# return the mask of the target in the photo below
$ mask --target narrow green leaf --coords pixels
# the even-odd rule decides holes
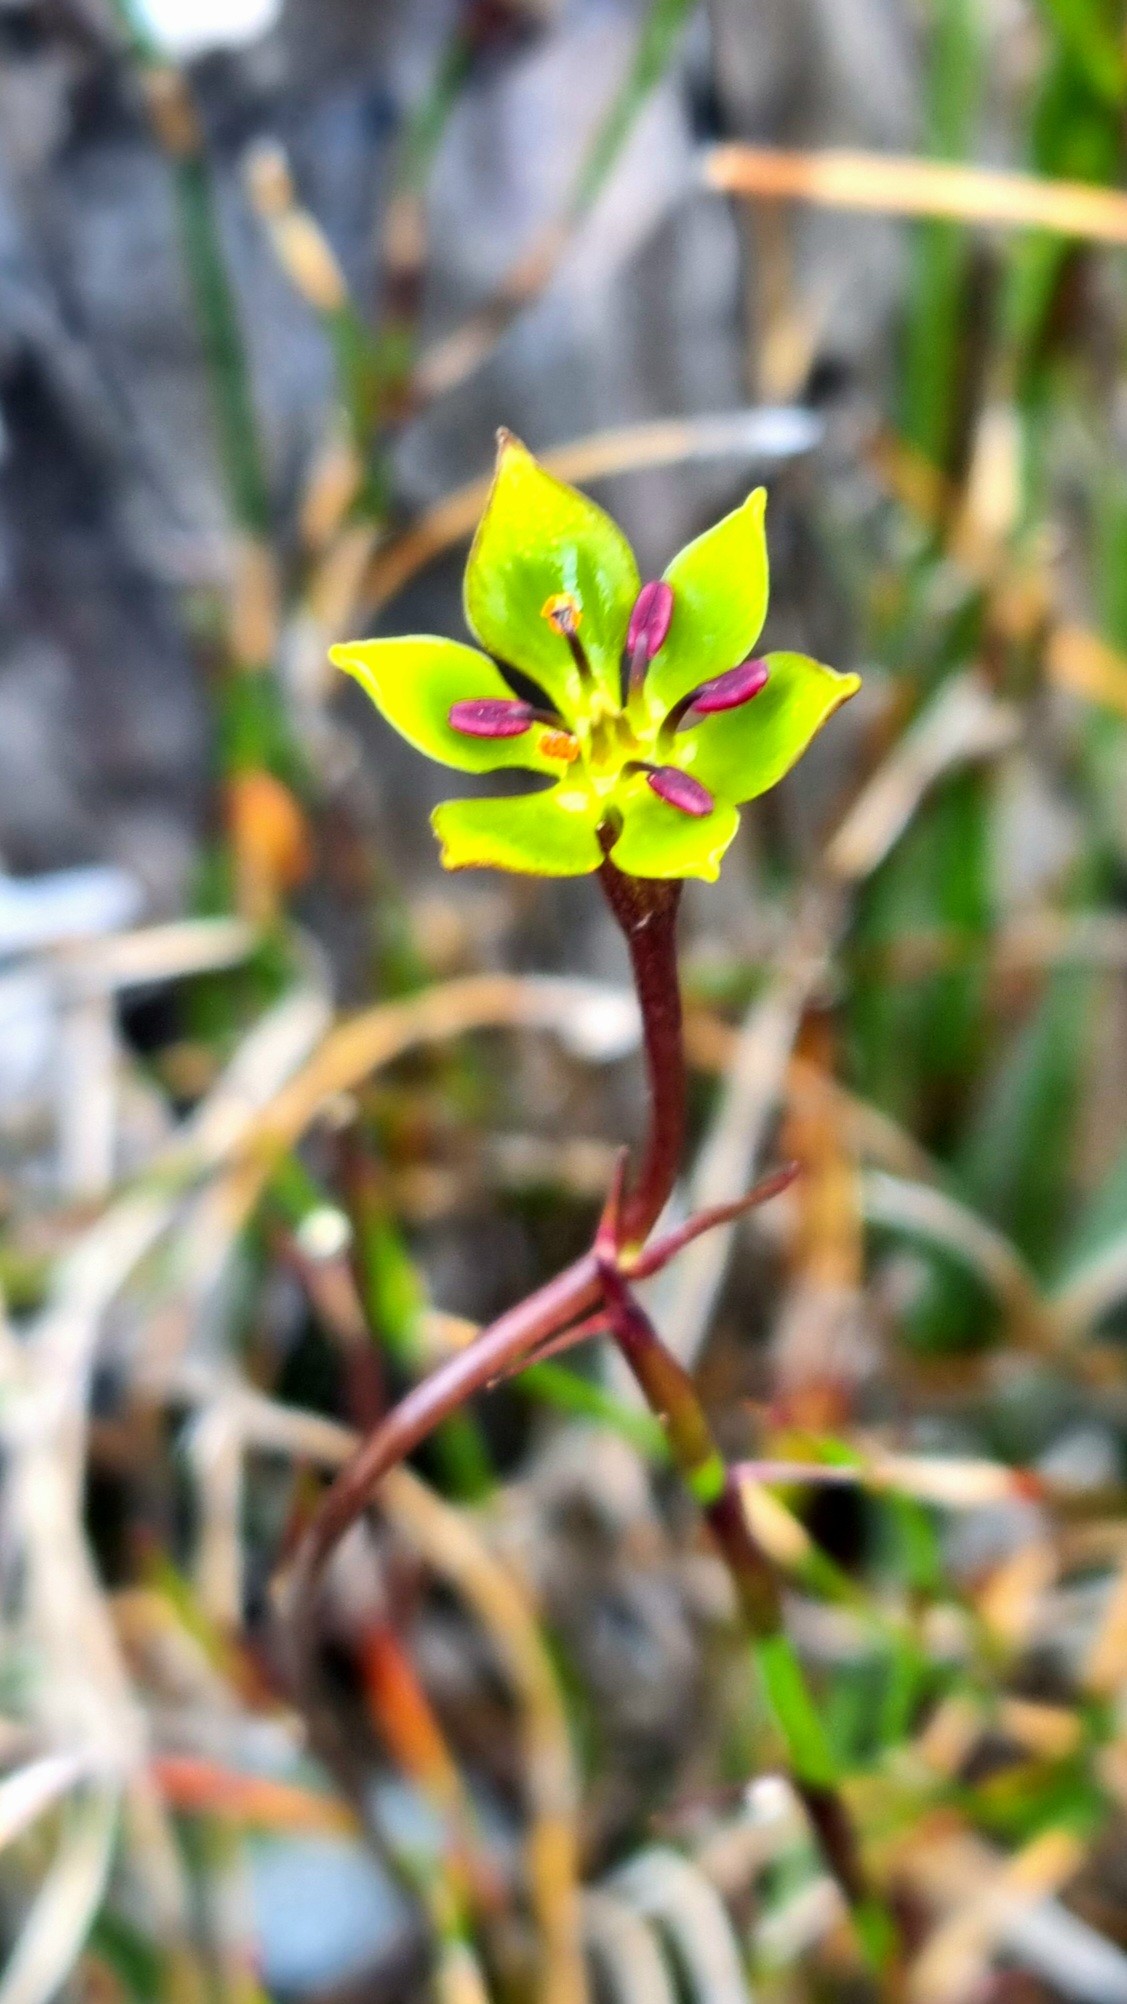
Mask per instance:
[[[1117,34],[1108,17],[1107,9],[1093,0],[1040,0],[1041,8],[1053,25],[1061,41],[1082,70],[1089,89],[1110,108],[1121,109],[1127,99],[1127,63],[1122,42],[1122,22]]]
[[[837,1784],[837,1773],[823,1721],[813,1701],[790,1640],[783,1631],[756,1641],[755,1656],[771,1709],[784,1740],[795,1777],[814,1787],[831,1788]]]
[[[635,119],[673,57],[681,33],[697,0],[652,0],[640,30],[631,67],[597,131],[583,165],[571,207],[572,216],[581,217],[597,198],[634,126]]]
[[[959,379],[967,354],[965,313],[969,260],[967,230],[956,224],[937,221],[920,224],[914,234],[914,274],[905,340],[902,424],[906,437],[937,466],[948,467],[956,437]],[[983,74],[979,0],[935,0],[933,37],[927,96],[926,150],[943,159],[963,158],[971,148]]]
[[[1051,1264],[1067,1209],[1074,1129],[1084,1080],[1092,987],[1087,972],[1063,969],[1052,978],[1034,1014],[1004,1052],[999,1068],[981,1098],[958,1164],[961,1188],[971,1202],[1004,1228],[1038,1271]]]

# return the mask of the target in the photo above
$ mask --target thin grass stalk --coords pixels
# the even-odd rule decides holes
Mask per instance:
[[[623,1279],[615,1260],[609,1258],[601,1267],[604,1300],[614,1336],[653,1412],[662,1420],[674,1464],[699,1506],[731,1575],[743,1623],[750,1638],[770,1710],[782,1738],[793,1783],[808,1812],[827,1865],[847,1898],[865,1954],[878,1966],[886,1964],[891,1946],[891,1924],[865,1873],[851,1819],[840,1793],[838,1772],[821,1719],[785,1629],[781,1589],[776,1570],[753,1535],[736,1475],[721,1455],[691,1376],[665,1346]]]

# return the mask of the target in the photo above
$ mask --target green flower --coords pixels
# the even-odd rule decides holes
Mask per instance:
[[[442,763],[475,774],[516,766],[550,781],[543,789],[513,797],[454,800],[437,807],[433,819],[446,867],[488,866],[542,875],[579,875],[595,871],[609,853],[620,870],[642,878],[715,877],[738,825],[738,807],[778,783],[833,711],[858,688],[858,681],[793,652],[750,658],[767,610],[768,582],[763,489],[674,557],[662,580],[642,586],[631,549],[613,521],[593,501],[549,475],[514,437],[502,432],[495,481],[468,560],[464,594],[466,618],[484,651],[430,636],[351,643],[333,648],[332,660],[361,683],[388,721],[418,749]],[[538,692],[526,700],[505,677],[511,669]]]

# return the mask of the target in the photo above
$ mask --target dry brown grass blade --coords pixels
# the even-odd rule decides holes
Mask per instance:
[[[1116,1574],[1108,1601],[1083,1665],[1082,1682],[1086,1690],[1099,1698],[1114,1699],[1127,1683],[1127,1564],[1123,1564]]]
[[[527,1593],[510,1570],[490,1552],[468,1516],[443,1501],[405,1467],[388,1475],[381,1496],[395,1523],[426,1559],[466,1600],[490,1635],[519,1701],[523,1721],[524,1765],[528,1783],[530,1816],[527,1853],[530,1894],[541,1932],[543,1951],[541,1994],[544,2004],[583,2004],[588,1992],[582,1953],[578,1883],[577,1782],[573,1767],[567,1717],[555,1672]]]
[[[719,1106],[691,1174],[686,1209],[693,1214],[733,1201],[752,1181],[755,1161],[781,1094],[795,1036],[809,997],[824,976],[828,962],[825,942],[832,927],[819,902],[796,928],[790,950],[765,993],[754,1002],[736,1036]],[[697,1239],[676,1261],[656,1291],[657,1315],[665,1340],[681,1360],[691,1366],[704,1339],[723,1280],[736,1228],[732,1225]]]
[[[105,1891],[112,1862],[119,1807],[119,1791],[114,1784],[103,1783],[71,1806],[59,1848],[28,1911],[0,1980],[0,2004],[49,2004],[67,1978],[80,1953]]]
[[[322,229],[310,212],[299,204],[284,150],[274,141],[264,140],[251,147],[244,164],[244,180],[250,198],[269,235],[276,258],[298,292],[316,312],[330,316],[340,312],[348,303],[348,291],[340,265]]]
[[[969,1838],[962,1846],[957,1839],[946,1856],[941,1847],[933,1844],[928,1858],[918,1857],[915,1878],[921,1889],[952,1909],[928,1938],[909,1975],[908,1994],[911,2004],[959,2004],[977,1992],[992,1954],[1027,1910],[1061,1888],[1073,1875],[1084,1857],[1085,1841],[1067,1829],[1052,1828],[1035,1837],[1010,1859],[994,1862],[986,1847]]]
[[[1008,1239],[971,1209],[937,1188],[871,1169],[862,1176],[862,1205],[867,1221],[914,1234],[950,1252],[973,1271],[1009,1314],[1011,1338],[1023,1346],[1047,1353],[1060,1352],[1056,1320],[1039,1291],[1033,1275]]]
[[[477,312],[421,356],[410,383],[413,402],[425,404],[455,388],[483,363],[514,318],[548,285],[570,240],[571,228],[567,221],[557,221],[544,228],[527,250],[514,262],[497,293]]]
[[[201,1610],[221,1634],[236,1634],[241,1625],[244,1596],[243,1504],[244,1498],[242,1442],[236,1399],[221,1389],[195,1420],[186,1438],[186,1449],[194,1481],[199,1518],[194,1567],[194,1581]]]
[[[124,1663],[85,1533],[83,1517],[87,1406],[91,1376],[107,1308],[143,1258],[152,1250],[175,1216],[185,1179],[214,1167],[236,1140],[259,1100],[275,1088],[324,1027],[325,1011],[319,999],[300,989],[259,1024],[214,1091],[157,1163],[152,1187],[124,1196],[73,1245],[56,1271],[49,1299],[17,1353],[5,1347],[1,1357],[11,1396],[5,1401],[7,1530],[21,1558],[20,1636],[50,1670],[36,1685],[38,1721],[50,1745],[92,1756],[113,1782],[114,1802],[127,1791],[129,1852],[158,1930],[169,1943],[183,1942],[187,1927],[187,1900],[177,1850],[145,1770],[147,1725]],[[68,1900],[90,1880],[93,1838],[74,1848]],[[51,1922],[61,1940],[64,1922]]]
[[[0,1779],[0,1850],[17,1839],[34,1821],[91,1775],[94,1764],[89,1756],[70,1754],[50,1754],[33,1761]]]
[[[1055,687],[1121,714],[1127,714],[1127,657],[1089,630],[1069,625],[1060,625],[1050,634],[1045,656],[1045,673]]]
[[[977,1597],[978,1615],[986,1630],[1012,1654],[1017,1655],[1030,1644],[1037,1630],[1045,1599],[1059,1574],[1059,1555],[1047,1537],[1036,1536],[997,1566],[986,1580]]]
[[[299,1832],[349,1836],[356,1833],[356,1820],[349,1808],[337,1799],[291,1783],[256,1774],[240,1772],[215,1761],[193,1755],[162,1754],[154,1758],[150,1770],[156,1787],[169,1806],[181,1812],[214,1815],[240,1827],[277,1832]]]
[[[1105,1316],[1122,1301],[1127,1293],[1127,1234],[1120,1234],[1091,1255],[1056,1291],[1052,1299],[1054,1321],[1063,1341],[1077,1343],[1092,1333]]]
[[[578,1798],[566,1712],[553,1668],[528,1596],[514,1575],[487,1547],[478,1528],[465,1513],[444,1502],[406,1467],[390,1471],[380,1489],[380,1504],[400,1532],[412,1542],[429,1565],[464,1597],[493,1641],[520,1705],[529,1796],[528,1873],[531,1898],[541,1931],[544,1961],[543,2004],[584,2004],[587,1992],[580,1942],[576,1815]],[[278,1404],[247,1386],[231,1387],[231,1412],[243,1442],[340,1468],[358,1443],[352,1430],[316,1415]]]
[[[785,1160],[798,1164],[792,1203],[795,1221],[788,1250],[789,1278],[772,1337],[772,1375],[775,1398],[794,1423],[841,1425],[850,1411],[854,1386],[872,1369],[872,1342],[863,1332],[860,1298],[864,1253],[857,1170],[839,1100],[828,1090],[808,1092],[801,1103],[789,1098],[778,1149]],[[830,1087],[836,1056],[832,1026],[826,1010],[809,1009],[799,1032],[799,1058]]]
[[[670,1972],[658,1946],[655,1930],[623,1900],[604,1889],[592,1889],[584,1893],[583,1906],[584,1933],[590,1954],[614,2004],[678,2004]]]
[[[775,457],[812,447],[820,429],[801,412],[747,410],[695,418],[665,420],[610,429],[540,453],[541,463],[559,478],[580,485],[645,468],[726,457]],[[382,609],[424,565],[472,534],[488,497],[492,477],[484,477],[447,496],[402,534],[385,544],[374,557],[365,581],[364,604],[369,616]]]
[[[275,1097],[242,1138],[233,1166],[218,1190],[229,1230],[237,1230],[249,1215],[279,1159],[294,1146],[328,1103],[411,1050],[489,1027],[551,1031],[578,1049],[600,1050],[600,1023],[611,1011],[620,1019],[623,996],[616,990],[577,980],[481,975],[439,984],[401,1002],[377,1005],[333,1029],[303,1069]]]
[[[716,1888],[694,1862],[663,1845],[640,1851],[612,1875],[609,1889],[667,1936],[674,1948],[678,1965],[688,1974],[692,1993],[709,2004],[749,2004],[750,1995],[734,1927]]]
[[[1021,729],[1021,717],[1012,706],[999,702],[979,676],[971,672],[946,681],[935,698],[912,723],[842,821],[826,851],[826,864],[833,875],[845,883],[857,883],[872,873],[903,833],[926,793],[948,769],[996,755],[1013,744]]]
[[[61,948],[52,956],[53,970],[71,992],[118,991],[237,965],[252,953],[258,936],[246,922],[237,918],[184,919]]]
[[[842,149],[807,152],[734,144],[710,149],[703,168],[708,185],[719,192],[764,200],[802,201],[841,209],[908,216],[944,218],[976,225],[1042,229],[1070,237],[1119,245],[1127,244],[1127,195],[1107,188],[958,163]]]

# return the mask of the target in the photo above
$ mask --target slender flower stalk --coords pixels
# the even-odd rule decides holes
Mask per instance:
[[[828,1739],[785,1627],[781,1583],[776,1569],[754,1537],[741,1497],[737,1473],[725,1462],[690,1374],[663,1342],[629,1285],[655,1272],[703,1230],[724,1222],[744,1206],[735,1206],[691,1220],[639,1257],[631,1257],[630,1222],[638,1191],[660,1187],[660,1173],[648,1153],[633,1198],[624,1197],[625,1157],[621,1160],[593,1246],[604,1316],[650,1407],[663,1426],[674,1465],[698,1504],[730,1573],[770,1709],[785,1746],[792,1782],[807,1811],[827,1864],[849,1905],[861,1946],[876,1969],[886,1967],[894,1940],[890,1918],[868,1882]],[[650,1152],[677,1113],[662,1113],[668,1077],[677,1095],[684,1078],[652,1064]],[[750,1195],[763,1201],[794,1179],[793,1164],[762,1184]],[[666,1032],[667,996],[659,1016],[660,1036]],[[639,983],[644,1018],[647,1004]]]
[[[767,605],[762,491],[674,558],[663,579],[643,585],[622,533],[585,497],[549,478],[516,439],[502,433],[496,481],[466,569],[465,611],[480,650],[430,636],[357,643],[333,651],[337,663],[361,682],[388,720],[419,749],[458,771],[486,773],[513,766],[551,782],[532,794],[444,802],[434,816],[447,868],[489,866],[541,875],[597,874],[628,949],[643,1025],[650,1123],[640,1166],[629,1181],[623,1158],[592,1250],[483,1331],[474,1343],[414,1388],[369,1435],[323,1499],[295,1565],[291,1598],[291,1661],[296,1694],[315,1712],[316,1586],[337,1543],[370,1503],[382,1477],[470,1396],[606,1327],[628,1360],[730,1572],[793,1779],[873,1965],[886,1966],[891,1935],[887,1918],[868,1887],[825,1732],[784,1627],[780,1578],[749,1526],[735,1473],[724,1464],[690,1375],[662,1342],[631,1291],[631,1283],[659,1270],[694,1237],[776,1193],[794,1172],[772,1176],[739,1204],[700,1215],[655,1242],[649,1238],[673,1188],[685,1141],[686,1075],[675,928],[685,877],[713,878],[739,824],[739,806],[775,784],[858,681],[796,654],[753,655]],[[511,663],[544,701],[517,696],[502,669]]]
[[[677,965],[676,930],[682,883],[627,877],[607,858],[599,875],[607,901],[625,937],[641,1010],[649,1092],[650,1126],[641,1173],[623,1208],[622,1247],[640,1247],[662,1211],[673,1188],[683,1151],[687,1093],[680,986]]]

